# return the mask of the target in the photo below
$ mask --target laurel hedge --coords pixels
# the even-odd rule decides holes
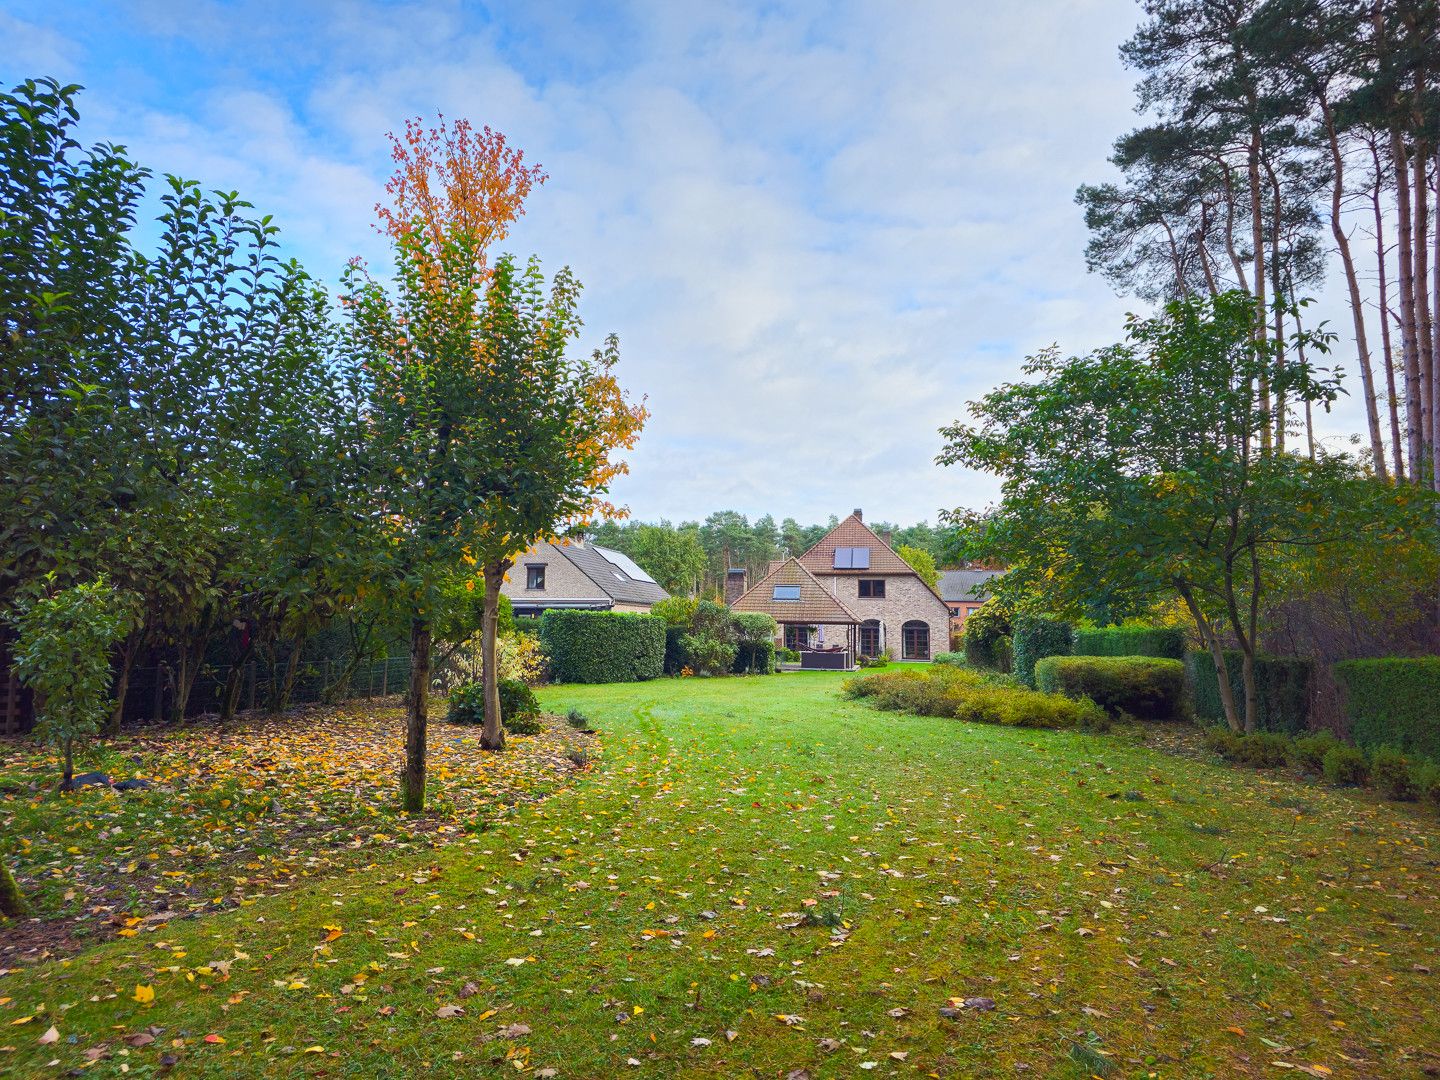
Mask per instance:
[[[1124,714],[1147,720],[1168,720],[1178,717],[1182,706],[1185,677],[1184,666],[1179,660],[1138,656],[1050,656],[1039,661],[1035,667],[1037,690],[1091,699],[1113,716]]]
[[[1306,731],[1309,726],[1309,708],[1313,666],[1310,660],[1298,657],[1257,656],[1255,662],[1255,674],[1259,705],[1257,730],[1296,734]],[[1186,680],[1192,709],[1197,719],[1205,722],[1226,723],[1226,718],[1219,691],[1219,683],[1210,654],[1204,651],[1189,651],[1185,657]],[[1238,707],[1243,711],[1244,695],[1241,651],[1227,649],[1224,654],[1232,690]]]
[[[1141,626],[1137,627],[1113,627],[1090,629],[1078,628],[1074,630],[1072,655],[1080,656],[1123,657],[1128,656],[1153,657],[1183,660],[1185,648],[1185,635],[1182,629],[1170,627]]]
[[[1440,656],[1417,658],[1386,658],[1343,661],[1334,665],[1334,673],[1345,694],[1345,708],[1353,741],[1359,745],[1372,748],[1386,745],[1440,761]]]
[[[654,615],[554,609],[542,613],[540,625],[540,638],[548,656],[551,679],[557,682],[588,683],[630,682],[658,678],[662,674],[666,642],[666,621]]]

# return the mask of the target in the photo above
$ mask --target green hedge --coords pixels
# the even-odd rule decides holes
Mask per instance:
[[[666,646],[665,619],[650,615],[552,609],[541,615],[540,637],[548,656],[551,676],[557,682],[590,683],[628,682],[657,678],[662,674]]]
[[[1008,726],[1044,728],[1080,728],[1102,732],[1109,727],[1109,716],[1093,702],[1009,685],[984,674],[954,667],[931,665],[923,669],[907,668],[864,675],[845,681],[843,691],[879,709]]]
[[[1128,656],[1151,657],[1183,660],[1185,648],[1185,632],[1177,627],[1111,627],[1096,629],[1074,629],[1072,654],[1078,656],[1123,657]]]
[[[1295,734],[1308,730],[1310,692],[1313,669],[1312,662],[1304,658],[1257,656],[1255,663],[1256,686],[1259,700],[1258,730]],[[1213,662],[1208,651],[1189,651],[1185,656],[1186,680],[1192,709],[1199,720],[1215,723],[1226,723],[1225,715]],[[1224,654],[1233,694],[1243,719],[1244,697],[1241,651],[1227,649]]]
[[[1016,620],[1012,641],[1013,655],[1013,672],[1023,683],[1031,688],[1035,686],[1035,666],[1038,661],[1050,656],[1067,655],[1071,653],[1073,632],[1070,624],[1059,620],[1038,616],[1022,616]]]
[[[1405,751],[1440,760],[1440,657],[1388,658],[1344,661],[1334,665],[1334,673],[1345,694],[1345,710],[1350,723],[1351,738],[1359,745],[1369,747],[1389,745]]]
[[[1035,667],[1037,688],[1042,691],[1089,698],[1113,716],[1126,713],[1141,719],[1164,720],[1176,718],[1179,714],[1184,694],[1185,670],[1181,660],[1136,656],[1052,656],[1040,660]]]

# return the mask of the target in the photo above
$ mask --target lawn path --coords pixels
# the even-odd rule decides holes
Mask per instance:
[[[1126,738],[988,728],[874,712],[839,697],[834,675],[790,676],[545,689],[541,703],[559,713],[578,707],[602,733],[603,762],[569,789],[478,836],[84,953],[71,962],[3,976],[0,1021],[8,1045],[0,1069],[27,1076],[95,1062],[89,1076],[155,1068],[171,1056],[177,1076],[338,1075],[781,1076],[803,1067],[812,1076],[1087,1076],[1071,1058],[1104,1051],[1118,1076],[1221,1077],[1299,1074],[1363,1077],[1413,1076],[1434,1063],[1440,1025],[1431,1008],[1437,958],[1436,819],[1420,811],[1160,753]],[[59,1042],[36,1043],[53,1022]]]

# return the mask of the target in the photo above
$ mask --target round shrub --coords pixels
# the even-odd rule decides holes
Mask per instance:
[[[1322,766],[1324,777],[1328,782],[1338,785],[1358,785],[1364,783],[1368,775],[1368,762],[1363,751],[1356,747],[1337,742],[1325,755]]]
[[[1178,660],[1134,656],[1124,657],[1087,656],[1050,656],[1039,661],[1035,667],[1036,686],[1041,691],[1091,699],[1112,716],[1128,714],[1141,719],[1158,720],[1173,719],[1179,715],[1184,691],[1184,665]]]
[[[1328,731],[1322,731],[1295,738],[1291,744],[1291,764],[1306,772],[1316,774],[1322,773],[1325,755],[1340,742]]]
[[[1372,782],[1386,797],[1401,801],[1414,801],[1418,794],[1412,773],[1412,764],[1404,754],[1394,747],[1384,746],[1375,749],[1370,762],[1370,777]]]
[[[1008,603],[997,597],[991,597],[966,617],[964,625],[964,651],[967,659],[973,666],[1004,671],[1010,671],[1011,651],[1012,614]]]
[[[1205,745],[1228,760],[1258,768],[1276,768],[1284,765],[1289,761],[1291,753],[1291,741],[1278,733],[1262,732],[1247,734],[1237,733],[1224,726],[1216,726],[1208,729],[1205,734]]]
[[[1440,763],[1427,760],[1419,760],[1414,763],[1412,770],[1412,780],[1418,798],[1435,807],[1440,809]]]
[[[470,725],[483,725],[484,708],[483,684],[479,682],[466,682],[452,690],[449,695],[446,721],[452,723]]]

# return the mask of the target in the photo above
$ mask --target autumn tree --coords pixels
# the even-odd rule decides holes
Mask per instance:
[[[394,285],[386,287],[353,263],[345,281],[351,348],[364,364],[370,383],[373,474],[390,534],[386,575],[408,614],[411,661],[402,798],[407,810],[423,810],[425,796],[427,704],[432,635],[438,592],[447,572],[469,560],[494,528],[477,509],[496,493],[507,464],[494,436],[506,423],[520,423],[495,396],[495,364],[509,360],[484,343],[497,318],[486,303],[491,284],[490,250],[522,213],[525,196],[546,177],[494,130],[441,119],[436,127],[411,120],[402,136],[390,135],[395,170],[387,186],[390,204],[377,207],[380,228],[391,241]]]

